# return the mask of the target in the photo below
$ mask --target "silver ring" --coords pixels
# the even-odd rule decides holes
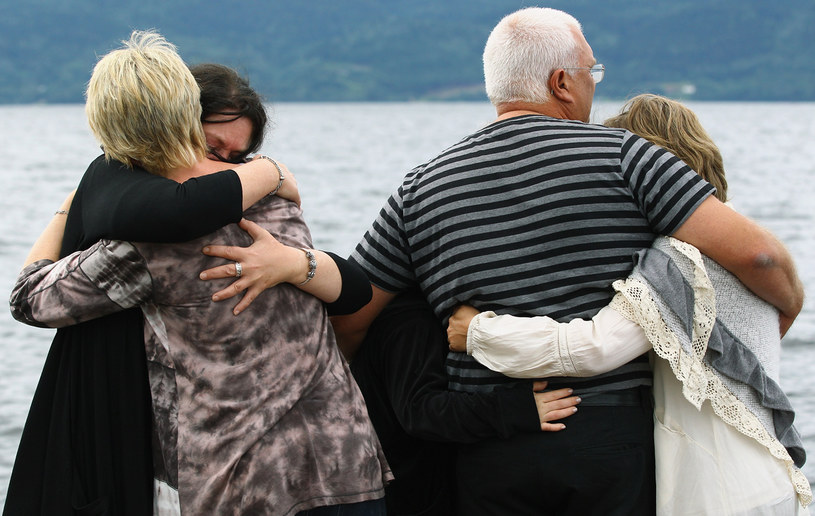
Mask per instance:
[[[242,275],[242,266],[240,262],[235,262],[235,270],[236,268],[235,276],[236,278],[240,278]]]

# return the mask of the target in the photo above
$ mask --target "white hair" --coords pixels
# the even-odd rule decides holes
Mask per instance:
[[[574,32],[582,33],[581,25],[574,17],[562,11],[549,8],[526,8],[508,15],[501,20],[492,31],[485,46],[483,58],[486,92],[493,105],[520,101],[538,104],[546,102],[549,97],[548,79],[553,71],[559,68],[578,67],[578,44]]]

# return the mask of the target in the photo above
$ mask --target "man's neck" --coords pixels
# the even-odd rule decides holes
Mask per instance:
[[[498,114],[496,121],[506,120],[507,119],[525,115],[543,115],[543,113],[536,111],[518,109],[520,110],[515,110],[505,111]]]
[[[498,121],[520,116],[533,114],[547,116],[552,118],[565,119],[569,119],[568,113],[563,112],[560,104],[555,102],[550,101],[542,104],[538,104],[525,102],[515,102],[497,105],[496,110],[498,116],[496,121]]]

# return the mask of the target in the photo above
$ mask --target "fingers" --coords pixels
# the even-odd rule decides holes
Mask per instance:
[[[457,352],[466,352],[467,338],[469,325],[473,317],[478,314],[478,311],[472,307],[467,305],[459,305],[454,311],[452,316],[448,320],[448,325],[446,331],[450,350]]]
[[[239,280],[234,282],[227,287],[221,290],[214,293],[211,297],[213,301],[222,301],[233,297],[243,291],[247,287],[242,283],[243,282]]]
[[[479,313],[479,310],[469,305],[459,305],[454,311],[452,315],[453,318],[460,318],[465,321],[469,324],[472,318]]]
[[[229,278],[236,280],[227,287],[214,293],[212,297],[212,301],[223,301],[245,292],[238,303],[233,309],[233,313],[237,315],[246,309],[258,296],[262,291],[284,281],[289,277],[287,268],[278,266],[276,262],[285,264],[291,262],[284,255],[292,249],[282,244],[264,228],[250,220],[242,219],[238,225],[255,240],[250,247],[218,245],[208,245],[202,250],[205,255],[228,259],[230,262],[202,271],[199,275],[200,280],[208,280]],[[237,275],[236,263],[241,263],[241,276]],[[297,255],[303,256],[298,248]]]
[[[544,402],[552,402],[571,395],[574,389],[568,388],[563,388],[544,392],[536,393],[535,396],[540,399]]]
[[[572,397],[564,398],[548,402],[544,402],[547,410],[547,415],[544,419],[548,421],[559,419],[551,415],[555,412],[558,412],[564,410],[570,411],[569,415],[577,410],[576,406],[581,402],[581,398],[573,395]]]
[[[559,421],[577,413],[577,407],[569,407],[561,409],[547,412],[547,418],[541,421],[541,431],[559,431],[565,429],[567,426]],[[551,423],[550,421],[556,421],[555,423]]]
[[[541,423],[541,431],[548,431],[553,432],[563,430],[566,428],[565,424],[559,423]]]
[[[250,305],[264,289],[256,288],[251,288],[246,291],[246,293],[241,299],[238,304],[234,307],[233,312],[234,315],[238,315],[244,310],[250,306]]]
[[[558,421],[566,418],[576,413],[578,409],[575,407],[572,407],[551,412],[552,416],[551,421]],[[559,422],[553,423],[547,422],[541,422],[541,431],[557,431],[565,429],[566,425]]]
[[[210,256],[223,258],[234,261],[243,262],[248,257],[247,248],[237,246],[219,245],[207,245],[202,250],[203,254]],[[257,224],[246,219],[241,219],[239,226],[248,233],[256,241],[265,237],[274,238],[267,231]]]
[[[565,428],[564,423],[549,423],[553,421],[559,421],[572,415],[578,411],[576,405],[582,401],[579,396],[571,396],[572,389],[565,388],[552,391],[534,393],[541,425],[542,431],[558,431]],[[536,386],[544,382],[535,382]]]
[[[263,238],[267,236],[271,237],[270,233],[256,223],[246,219],[242,219],[239,223],[239,227],[248,233],[253,238],[253,242]]]
[[[242,261],[244,248],[235,246],[217,245],[207,245],[202,250],[203,254],[210,256],[219,257],[234,261]]]
[[[223,301],[234,297],[247,289],[247,284],[240,280],[234,282],[226,288],[217,292],[212,295],[213,302]],[[233,309],[233,314],[238,315],[252,304],[252,303],[264,289],[259,287],[248,287],[248,289],[237,304]]]
[[[227,278],[235,278],[237,274],[236,261],[232,261],[231,263],[226,264],[207,269],[203,271],[198,275],[201,280],[207,280]]]
[[[462,352],[466,352],[466,334],[462,334],[455,329],[454,325],[449,325],[447,329],[447,334],[450,351]]]
[[[534,381],[533,384],[533,391],[536,392],[540,392],[545,390],[548,385],[548,381],[542,380],[538,380],[540,381]]]

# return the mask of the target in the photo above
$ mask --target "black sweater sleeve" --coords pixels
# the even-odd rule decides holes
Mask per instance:
[[[491,393],[466,393],[447,390],[447,378],[444,367],[447,350],[446,337],[442,327],[428,306],[421,307],[414,305],[389,307],[371,327],[359,353],[373,352],[375,358],[357,356],[352,363],[353,374],[370,377],[361,382],[372,419],[376,425],[375,412],[382,412],[386,421],[388,410],[408,434],[422,439],[466,443],[494,437],[506,437],[522,432],[540,431],[540,424],[534,399],[531,382],[521,382],[514,387],[497,390]],[[371,394],[373,404],[367,399],[372,386],[371,377],[375,378],[385,396]]]
[[[325,251],[335,262],[339,270],[342,281],[342,287],[340,295],[334,302],[326,304],[327,311],[329,316],[350,314],[356,312],[367,304],[372,299],[372,290],[370,281],[362,268],[355,263],[342,258],[331,252]]]
[[[81,228],[83,247],[103,238],[138,241],[161,242],[186,241],[209,233],[229,223],[239,222],[242,212],[242,188],[237,174],[230,170],[190,179],[181,184],[137,168],[131,169],[116,161],[107,161],[101,155],[90,166],[80,184],[69,214],[68,227]],[[80,225],[72,224],[72,217],[80,217]]]

